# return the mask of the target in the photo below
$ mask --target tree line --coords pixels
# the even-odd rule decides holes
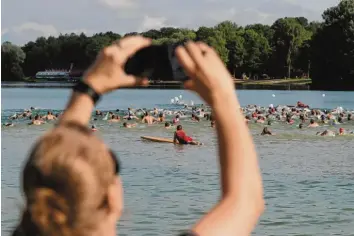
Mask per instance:
[[[354,88],[354,0],[342,0],[339,4],[324,11],[322,22],[309,22],[305,17],[287,17],[276,20],[272,25],[254,24],[243,27],[231,21],[224,21],[213,27],[200,26],[197,30],[167,27],[159,29],[152,29],[141,33],[133,32],[122,35],[113,32],[99,33],[89,37],[84,34],[67,34],[56,37],[40,37],[33,41],[27,43],[22,47],[6,42],[2,44],[2,80],[21,80],[26,76],[34,76],[36,72],[51,68],[68,68],[72,62],[75,68],[83,70],[93,62],[98,52],[104,47],[125,36],[139,34],[153,39],[156,44],[180,43],[189,40],[203,41],[215,48],[226,65],[231,74],[238,78],[242,76],[254,79],[267,77],[274,78],[311,77],[315,88],[329,89]]]

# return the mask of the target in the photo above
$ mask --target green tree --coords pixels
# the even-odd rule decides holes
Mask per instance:
[[[272,26],[267,25],[257,24],[251,24],[253,25],[248,25],[244,28],[247,30],[253,30],[259,34],[264,36],[268,41],[269,45],[272,45],[273,36],[274,34],[274,30],[270,27]]]
[[[278,20],[271,26],[274,31],[274,35],[273,39],[274,43],[274,55],[278,63],[277,69],[283,70],[278,66],[282,67],[287,68],[287,77],[290,78],[294,59],[297,55],[299,48],[302,46],[303,42],[311,38],[311,33],[304,28],[299,22],[296,18],[283,18]]]
[[[354,71],[353,67],[354,63],[354,0],[342,0],[337,6],[327,9],[323,15],[324,22],[322,27],[318,30],[311,43],[312,57],[312,63],[311,70],[314,86],[317,88],[324,88],[329,89],[342,88],[354,88]]]
[[[197,30],[196,35],[196,40],[205,42],[206,43],[214,48],[215,50],[219,55],[225,64],[226,63],[228,62],[228,50],[226,47],[226,40],[223,36],[222,32],[216,29],[207,27],[201,27]]]
[[[246,30],[244,34],[244,49],[245,47],[244,63],[243,67],[245,71],[250,75],[258,74],[262,73],[264,69],[264,65],[268,58],[271,52],[271,49],[267,40],[263,35],[259,34],[253,30]]]
[[[22,80],[24,77],[23,71],[21,65],[23,63],[26,56],[22,49],[19,47],[10,43],[11,42],[4,42],[1,47],[2,69],[2,80],[7,81],[15,81]]]

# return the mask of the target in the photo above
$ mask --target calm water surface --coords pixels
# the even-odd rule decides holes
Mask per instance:
[[[250,125],[258,150],[265,188],[266,210],[253,235],[354,235],[354,137],[318,137],[314,135],[317,131],[326,129],[337,130],[339,126],[314,129],[297,130],[296,125],[291,126],[275,123],[272,128],[278,135],[270,137],[257,136],[262,129],[262,125],[254,124]],[[103,121],[98,121],[99,134],[119,155],[123,165],[122,175],[125,193],[125,211],[119,225],[120,235],[172,235],[180,230],[187,229],[216,202],[219,196],[219,185],[216,152],[216,137],[208,122],[193,123],[185,120],[183,124],[189,134],[206,144],[202,147],[190,146],[175,147],[174,145],[140,141],[140,136],[145,135],[171,137],[174,130],[166,130],[157,125],[150,127],[141,124],[135,129],[124,130],[120,124],[108,124]],[[50,128],[52,124],[36,127],[20,124],[14,127],[2,129],[2,160],[1,173],[2,193],[1,197],[2,205],[2,232],[7,236],[18,218],[22,200],[19,189],[20,172],[27,153],[34,140]],[[241,104],[256,104],[266,106],[270,104],[293,104],[300,100],[312,107],[323,108],[333,108],[339,106],[354,110],[354,92],[326,92],[323,98],[323,92],[299,91],[264,91],[241,90],[238,94]],[[101,110],[135,108],[172,107],[168,104],[171,98],[181,95],[185,101],[201,102],[194,94],[179,90],[121,90],[106,96],[98,106]],[[19,109],[28,108],[32,106],[49,109],[63,109],[67,101],[69,90],[61,89],[2,89],[2,122]],[[343,124],[343,128],[354,130],[354,123]]]

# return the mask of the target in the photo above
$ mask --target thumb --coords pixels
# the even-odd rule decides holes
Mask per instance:
[[[147,78],[141,78],[130,75],[126,75],[122,80],[120,87],[132,87],[141,86],[145,86],[149,85],[149,82]]]

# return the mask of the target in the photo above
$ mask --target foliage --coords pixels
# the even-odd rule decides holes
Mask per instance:
[[[114,32],[99,33],[89,37],[84,34],[67,34],[56,37],[39,37],[33,42],[29,42],[20,48],[7,42],[2,45],[2,78],[10,80],[19,79],[24,76],[33,76],[36,72],[47,69],[68,69],[73,62],[75,69],[84,70],[91,64],[101,49],[122,37],[140,34],[146,37],[152,38],[154,43],[158,44],[181,43],[190,40],[203,41],[215,48],[231,73],[238,78],[247,76],[251,79],[264,77],[264,73],[272,78],[301,77],[310,74],[316,83],[323,86],[324,82],[328,85],[335,80],[337,85],[343,82],[354,84],[354,0],[342,0],[338,5],[328,9],[323,14],[323,22],[309,22],[305,17],[289,17],[278,19],[271,25],[254,24],[242,27],[231,21],[224,21],[213,27],[202,26],[195,30],[182,28],[167,27],[159,29],[152,29],[142,33],[134,32],[128,33],[123,36]]]
[[[326,88],[331,87],[334,89],[345,88],[354,89],[354,0],[343,0],[336,6],[328,9],[324,12],[323,17],[324,21],[323,26],[318,29],[311,43],[311,56],[312,66],[311,72],[313,75],[314,85],[318,88]],[[330,83],[334,85],[330,86],[329,87]]]
[[[2,68],[2,72],[1,75],[2,79],[7,78],[9,79],[7,80],[12,80],[16,81],[22,79],[24,75],[22,69],[20,65],[24,61],[26,56],[22,49],[19,47],[10,43],[11,42],[4,42],[1,47]]]

